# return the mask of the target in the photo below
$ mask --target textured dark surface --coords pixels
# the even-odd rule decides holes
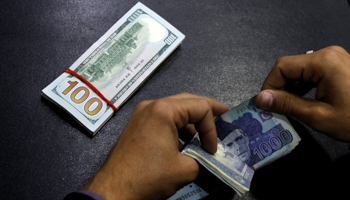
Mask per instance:
[[[188,92],[215,98],[232,107],[257,94],[266,76],[277,58],[282,56],[303,53],[310,49],[318,49],[331,45],[340,45],[350,52],[350,8],[347,0],[297,0],[293,1],[277,0],[226,1],[220,0],[146,0],[142,2],[169,22],[186,35],[184,42],[156,71],[145,83],[107,123],[93,139],[87,137],[81,127],[63,111],[41,98],[41,90],[49,84],[65,70],[138,1],[131,0],[102,0],[98,1],[84,0],[42,0],[20,1],[1,0],[0,5],[0,64],[1,122],[0,157],[0,199],[61,199],[68,193],[79,189],[86,184],[101,165],[126,124],[135,106],[142,100],[155,99],[182,92]],[[350,156],[347,144],[336,141],[316,132],[293,120],[294,125],[302,138],[302,142],[292,153],[256,172],[250,192],[240,197],[227,187],[213,194],[210,199],[324,199],[327,195],[338,194],[346,198],[349,177]],[[313,98],[314,90],[307,95]]]

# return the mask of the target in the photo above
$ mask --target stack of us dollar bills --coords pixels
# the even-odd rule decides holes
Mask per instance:
[[[99,92],[118,109],[149,76],[182,42],[185,36],[174,27],[154,12],[141,3],[138,3],[117,22],[69,68],[95,87],[98,92],[95,92],[92,88],[79,78],[67,73],[62,74],[42,91],[42,95],[62,108],[70,114],[84,127],[93,135],[105,124],[113,114],[115,110],[97,93]]]
[[[285,116],[262,110],[256,106],[254,97],[220,116],[215,119],[215,123],[218,136],[218,145],[216,154],[211,154],[202,149],[198,133],[185,148],[182,153],[195,159],[206,168],[225,183],[234,189],[240,195],[248,191],[253,177],[254,171],[280,158],[289,153],[299,144],[300,138]]]

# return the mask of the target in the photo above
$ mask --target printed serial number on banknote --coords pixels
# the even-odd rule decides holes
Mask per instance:
[[[69,68],[81,76],[90,83],[110,101],[118,109],[148,77],[182,42],[185,36],[174,27],[154,12],[141,3],[138,3],[117,22]],[[61,107],[69,113],[92,134],[94,135],[113,114],[113,109],[98,95],[88,86],[84,82],[70,74],[64,73],[42,91],[43,96]]]

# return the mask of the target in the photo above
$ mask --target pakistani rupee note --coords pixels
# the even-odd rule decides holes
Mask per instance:
[[[249,190],[254,171],[274,161],[291,152],[299,142],[300,138],[285,116],[262,110],[256,106],[254,97],[220,116],[215,119],[215,123],[217,132],[218,142],[217,152],[212,155],[201,148],[198,135],[194,137],[190,143],[183,151],[183,153],[195,159],[220,179],[234,189],[239,194],[243,194]]]
[[[194,183],[190,183],[179,190],[172,196],[167,199],[168,200],[196,200],[203,199],[208,196],[208,193],[196,184]]]
[[[184,40],[185,36],[174,27],[154,12],[141,3],[138,3],[117,22],[94,44],[69,68],[81,76],[96,88],[107,99],[118,109],[149,76],[180,44]],[[74,76],[67,73],[63,73],[42,91],[42,95],[46,98],[63,108],[70,114],[93,135],[97,132],[112,115],[114,111],[108,104],[87,85],[82,81]]]

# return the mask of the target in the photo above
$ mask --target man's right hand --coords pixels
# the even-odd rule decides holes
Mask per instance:
[[[96,174],[83,189],[93,192],[107,199],[126,199],[130,200],[147,199],[163,199],[169,197],[182,187],[194,181],[199,173],[199,165],[194,159],[181,153],[179,150],[178,130],[188,126],[198,131],[202,146],[206,150],[210,153],[214,154],[217,149],[217,135],[213,115],[218,116],[229,110],[227,106],[211,98],[199,96],[191,94],[184,93],[156,100],[144,101],[138,104],[124,130],[103,165]]]
[[[261,90],[256,99],[256,104],[263,109],[274,112],[294,117],[298,119],[315,130],[326,134],[336,139],[344,141],[350,142],[350,55],[342,48],[338,46],[331,46],[310,54],[305,54],[293,56],[288,56],[278,59],[276,63],[265,80]],[[300,95],[306,94],[312,87],[317,87],[317,91],[315,100],[305,98]]]

